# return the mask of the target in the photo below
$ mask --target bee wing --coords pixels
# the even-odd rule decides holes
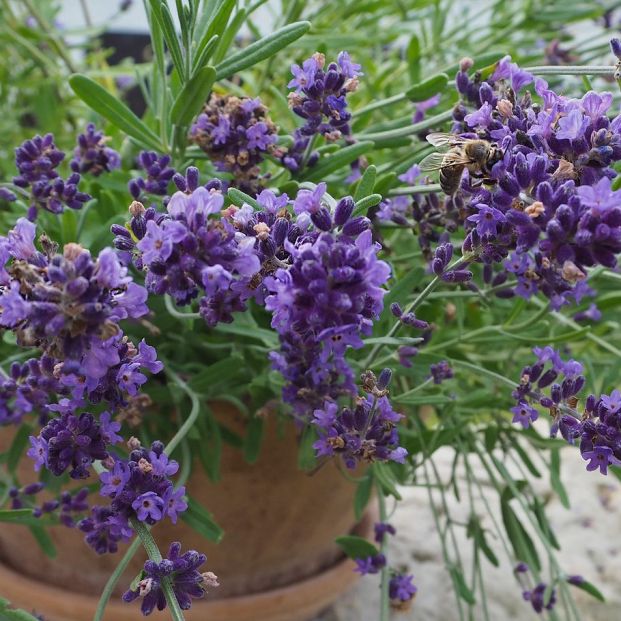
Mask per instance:
[[[422,160],[419,165],[421,172],[429,172],[438,170],[443,167],[446,154],[437,152],[433,152]]]
[[[458,153],[441,153],[435,152],[424,158],[419,165],[422,172],[429,172],[450,166],[457,165],[466,165],[471,163],[468,158]]]
[[[462,138],[453,134],[442,132],[432,132],[426,136],[426,140],[432,145],[436,147],[444,147],[455,146],[460,144],[464,144],[469,139]]]

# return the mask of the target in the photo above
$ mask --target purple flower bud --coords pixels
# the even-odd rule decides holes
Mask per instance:
[[[555,380],[558,375],[557,371],[553,369],[548,369],[542,376],[539,380],[537,385],[540,389],[548,386]]]
[[[390,306],[391,313],[396,317],[398,318],[402,317],[403,311],[400,306],[397,302],[393,302]]]
[[[392,376],[392,372],[390,368],[385,368],[381,371],[377,381],[377,388],[382,391],[386,389],[390,383]]]
[[[320,207],[317,211],[311,214],[311,219],[317,228],[323,231],[330,231],[332,227],[332,220],[329,211],[324,207]]]
[[[342,230],[343,234],[352,237],[356,237],[366,230],[370,227],[370,220],[364,216],[360,216],[349,220],[343,225]]]
[[[340,200],[336,207],[334,215],[334,222],[337,226],[341,226],[347,222],[351,216],[352,213],[355,206],[354,202],[352,198],[348,196]]]
[[[610,45],[612,52],[617,58],[617,59],[621,60],[621,42],[620,40],[616,38],[612,38],[610,41]]]

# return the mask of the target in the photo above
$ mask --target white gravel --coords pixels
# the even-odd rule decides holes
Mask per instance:
[[[581,574],[603,592],[608,602],[602,604],[583,592],[573,589],[583,621],[619,621],[621,597],[621,483],[613,476],[604,477],[597,473],[587,472],[577,450],[569,448],[562,452],[562,479],[569,492],[572,509],[566,510],[551,491],[548,481],[537,480],[536,488],[548,498],[547,514],[563,550],[558,555],[561,566],[569,574]],[[391,520],[397,529],[397,535],[391,542],[389,553],[393,564],[407,566],[414,575],[419,591],[411,611],[392,614],[396,621],[459,621],[459,616],[449,574],[444,567],[440,545],[425,487],[401,489],[404,498]],[[486,559],[482,560],[487,593],[489,617],[492,621],[530,621],[540,618],[522,598],[520,587],[513,577],[511,565],[499,544],[488,537],[501,563],[500,568],[494,568]],[[378,621],[379,581],[373,576],[367,576],[332,609],[316,621]],[[472,542],[466,538],[465,529],[457,527],[456,532],[464,566],[470,570],[472,556]],[[464,497],[460,504],[448,493],[449,510],[455,520],[465,522],[468,517],[468,504]],[[452,455],[440,450],[434,457],[443,477],[449,478]],[[485,485],[487,478],[484,472],[477,472],[477,476],[483,484],[491,506],[499,513],[497,496],[491,488]],[[477,605],[473,620],[484,620],[481,610]],[[566,621],[559,605],[559,618]]]

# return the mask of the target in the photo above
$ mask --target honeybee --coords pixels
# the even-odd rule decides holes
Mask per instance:
[[[492,166],[503,158],[503,152],[495,145],[485,140],[461,138],[452,134],[436,132],[426,136],[427,141],[434,146],[439,148],[448,147],[448,151],[432,153],[421,162],[420,169],[425,172],[436,170],[440,170],[439,179],[440,185],[445,194],[452,195],[458,190],[464,169],[468,169],[470,175],[489,182]]]

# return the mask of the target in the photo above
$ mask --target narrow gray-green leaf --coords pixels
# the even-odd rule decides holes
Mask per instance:
[[[310,169],[304,177],[304,181],[318,182],[322,180],[328,175],[351,163],[353,161],[373,148],[373,141],[361,141],[346,147],[331,156],[321,160],[319,164]]]
[[[195,57],[194,68],[194,75],[207,63],[216,47],[218,43],[219,39],[219,35],[213,35],[207,43],[201,50],[200,54]]]
[[[353,212],[353,216],[364,215],[368,210],[370,208],[379,204],[382,199],[382,195],[377,193],[371,194],[357,201]]]
[[[183,54],[170,10],[165,2],[161,2],[161,9],[159,14],[160,22],[165,40],[167,45],[177,72],[182,81],[186,81],[188,77],[185,67]]]
[[[211,91],[216,75],[215,67],[207,66],[198,70],[194,76],[183,86],[172,107],[170,114],[171,122],[178,126],[186,127],[200,111]]]
[[[272,56],[305,34],[310,29],[311,23],[304,21],[290,24],[265,37],[234,54],[225,60],[216,67],[217,71],[217,79],[226,78],[242,70],[252,66],[263,60]]]
[[[448,77],[444,72],[430,77],[425,80],[414,85],[406,91],[406,95],[411,101],[418,102],[424,101],[445,90],[448,82]]]
[[[74,74],[69,79],[69,83],[75,94],[93,110],[131,137],[140,143],[158,151],[164,151],[157,135],[144,124],[133,112],[96,82],[82,74]]]
[[[377,176],[377,168],[373,165],[369,165],[362,176],[358,184],[353,198],[356,202],[372,194]]]

